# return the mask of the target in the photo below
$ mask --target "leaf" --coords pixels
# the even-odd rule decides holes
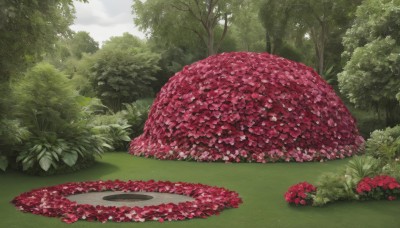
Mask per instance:
[[[69,166],[71,167],[76,164],[77,158],[78,160],[78,155],[76,151],[72,151],[71,153],[64,153],[62,157],[63,162]]]
[[[52,161],[51,157],[47,156],[43,156],[39,161],[39,164],[41,168],[45,171],[48,171],[53,161]]]
[[[0,156],[0,169],[4,171],[5,171],[8,166],[8,160],[6,156]]]

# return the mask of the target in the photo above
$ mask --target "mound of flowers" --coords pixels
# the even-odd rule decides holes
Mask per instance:
[[[160,159],[239,162],[312,161],[330,160],[351,156],[358,152],[364,141],[358,132],[354,119],[331,87],[311,68],[299,63],[266,53],[234,52],[215,55],[187,66],[173,76],[160,91],[151,109],[142,135],[132,140],[129,151],[134,155]]]
[[[122,222],[130,222],[128,221],[142,222],[150,220],[162,221],[168,221],[189,219],[196,218],[205,218],[212,215],[217,215],[226,208],[237,208],[242,201],[239,197],[237,193],[223,188],[204,185],[180,182],[175,183],[166,181],[122,181],[116,180],[114,181],[102,181],[80,182],[69,183],[37,189],[22,194],[14,198],[12,202],[21,211],[37,214],[49,217],[61,217],[63,222],[72,223],[81,220],[107,222],[107,221]],[[155,192],[177,194],[189,196],[196,200],[176,204],[172,203],[156,205],[156,206],[133,207],[97,206],[85,204],[78,204],[67,199],[66,196],[76,194],[101,191],[150,192]]]

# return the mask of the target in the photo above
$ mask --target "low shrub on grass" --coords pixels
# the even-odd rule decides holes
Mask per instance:
[[[386,199],[393,200],[400,195],[400,185],[393,176],[381,175],[384,173],[399,173],[400,168],[393,163],[384,165],[380,159],[377,159],[370,156],[357,156],[352,159],[344,168],[334,173],[325,173],[321,175],[315,187],[316,190],[307,194],[307,203],[300,204],[309,206],[311,201],[313,206],[321,206],[331,202],[346,200]],[[297,193],[293,190],[299,191],[296,185],[289,188],[289,190],[285,195],[285,200],[290,203],[299,204],[300,201],[294,202],[296,196],[300,196],[300,200],[304,193]]]
[[[371,133],[371,137],[367,140],[366,145],[366,154],[373,156],[377,158],[381,158],[385,162],[389,162],[395,159],[400,157],[400,125],[391,128],[387,128],[384,130],[377,130]]]

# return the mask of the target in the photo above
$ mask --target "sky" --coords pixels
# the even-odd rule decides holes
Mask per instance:
[[[132,0],[89,0],[88,4],[75,1],[74,3],[76,10],[76,18],[73,25],[70,28],[74,31],[85,31],[89,33],[91,37],[101,45],[112,36],[119,36],[126,32],[128,32],[143,39],[146,36],[136,28],[133,22],[133,16],[131,12],[131,6],[133,2]]]

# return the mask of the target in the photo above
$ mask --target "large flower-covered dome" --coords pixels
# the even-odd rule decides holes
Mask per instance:
[[[187,66],[173,76],[160,91],[151,109],[142,135],[132,141],[130,145],[130,153],[138,156],[153,157],[160,159],[239,162],[301,161],[316,161],[342,158],[357,153],[364,141],[359,134],[352,116],[330,86],[311,68],[299,63],[266,53],[233,52],[215,55]]]

